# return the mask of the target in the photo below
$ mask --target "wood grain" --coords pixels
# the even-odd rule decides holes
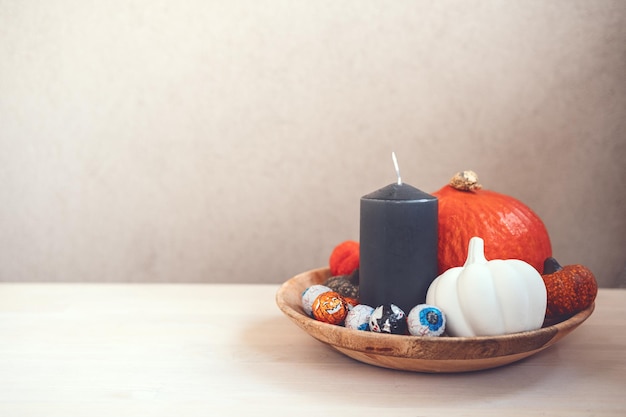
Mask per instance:
[[[307,316],[301,306],[301,294],[309,286],[322,283],[330,276],[328,269],[323,268],[302,273],[284,283],[276,294],[277,305],[290,319],[310,335],[320,341],[357,360],[373,365],[400,370],[430,372],[465,372],[498,367],[523,359],[549,347],[578,327],[593,313],[593,306],[563,322],[533,331],[493,337],[435,337],[437,338],[391,335],[358,331],[317,321]]]
[[[318,416],[322,409],[343,415],[414,416],[554,416],[558,417],[623,416],[626,412],[626,290],[600,289],[595,311],[581,327],[552,347],[521,361],[489,370],[454,374],[397,371],[369,365],[346,356],[302,331],[278,309],[274,301],[279,285],[113,284],[84,284],[0,283],[0,416],[14,417],[239,416]]]

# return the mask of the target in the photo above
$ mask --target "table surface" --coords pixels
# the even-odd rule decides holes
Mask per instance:
[[[388,370],[353,361],[310,337],[282,315],[275,302],[276,285],[129,284],[44,284],[0,283],[0,416],[184,416],[273,415],[304,416],[330,412],[336,415],[477,415],[481,416],[544,415],[557,416],[626,415],[626,290],[600,289],[594,313],[580,328],[552,347],[525,360],[501,368],[464,374],[425,374]]]

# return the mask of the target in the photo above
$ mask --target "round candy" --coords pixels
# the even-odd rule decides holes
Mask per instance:
[[[407,328],[406,316],[403,310],[393,304],[386,304],[377,307],[372,314],[370,318],[370,330],[378,333],[401,334],[406,334]]]
[[[445,332],[446,319],[444,313],[438,308],[434,306],[426,304],[421,304],[412,308],[407,317],[408,329],[410,334],[416,336],[439,336]]]
[[[316,298],[312,306],[313,317],[317,320],[332,324],[341,324],[344,320],[348,312],[348,308],[342,296],[336,292],[332,291],[328,291],[321,294]]]
[[[361,304],[355,306],[350,310],[348,312],[345,319],[345,327],[348,328],[358,330],[369,330],[369,321],[374,308],[367,305]]]
[[[345,297],[356,298],[358,299],[359,293],[359,286],[354,284],[350,281],[350,277],[346,275],[341,275],[328,278],[324,284],[333,290]]]
[[[348,308],[348,310],[350,310],[356,306],[360,304],[358,300],[359,299],[342,296]]]
[[[328,287],[320,284],[316,284],[309,287],[304,290],[301,297],[302,301],[302,305],[303,309],[307,315],[312,316],[312,305],[316,298],[321,294],[332,290]]]

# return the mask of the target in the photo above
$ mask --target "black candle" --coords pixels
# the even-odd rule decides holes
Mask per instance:
[[[426,293],[431,283],[437,276],[438,208],[437,198],[401,181],[395,155],[393,155],[398,181],[361,198],[360,205],[360,264],[359,269],[360,303],[375,307],[385,304],[395,304],[407,313],[415,306],[425,302]]]

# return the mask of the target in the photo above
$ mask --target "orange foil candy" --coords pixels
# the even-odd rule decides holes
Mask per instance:
[[[314,301],[312,307],[312,312],[313,316],[316,320],[332,324],[339,325],[344,321],[348,311],[348,306],[344,298],[339,293],[332,291],[331,291],[320,294]]]

